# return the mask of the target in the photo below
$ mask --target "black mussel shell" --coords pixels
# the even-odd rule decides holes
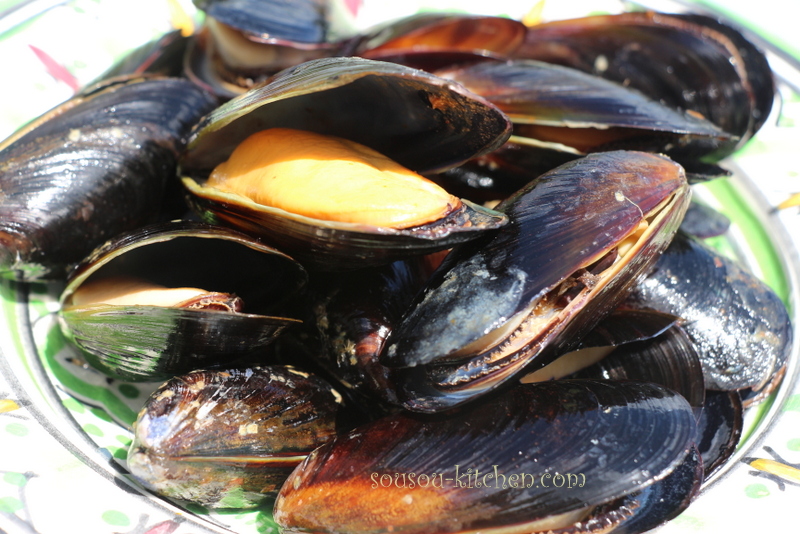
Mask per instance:
[[[518,386],[488,402],[439,417],[402,413],[368,423],[314,451],[285,483],[275,503],[274,518],[284,532],[367,533],[397,532],[404,533],[512,530],[525,532],[556,527],[538,522],[557,516],[581,512],[565,522],[592,521],[590,509],[637,492],[664,478],[683,461],[694,439],[694,415],[685,400],[675,393],[654,384],[570,380]]]
[[[323,366],[365,403],[374,403],[376,398],[397,405],[396,388],[393,382],[392,370],[382,365],[378,359],[387,337],[417,293],[431,274],[421,258],[412,258],[387,265],[343,273],[324,274],[316,273],[311,279],[309,292],[313,317],[304,323],[312,325],[320,342],[320,353],[318,359]]]
[[[191,38],[183,35],[182,30],[173,30],[152,41],[133,49],[102,74],[98,79],[103,80],[128,75],[154,74],[173,77],[179,77],[183,75],[184,57]]]
[[[498,206],[511,219],[508,225],[495,234],[452,251],[387,340],[380,362],[408,374],[402,381],[403,406],[413,410],[436,411],[468,400],[499,386],[527,366],[543,367],[559,354],[569,350],[623,299],[630,287],[649,268],[674,234],[690,198],[682,168],[664,156],[635,152],[619,151],[600,153],[576,160],[547,173]],[[648,217],[647,231],[636,238],[637,245],[618,257],[615,251],[641,228]],[[578,280],[584,270],[591,279],[587,285]]]
[[[521,22],[505,17],[485,16],[454,13],[420,13],[371,28],[349,41],[342,50],[341,55],[355,55],[372,59],[386,60],[387,55],[396,55],[424,53],[439,54],[446,57],[450,54],[462,53],[477,56],[489,56],[502,57],[511,53],[523,43],[527,29]]]
[[[699,159],[732,137],[710,122],[688,113],[676,110],[648,97],[636,90],[572,68],[531,60],[516,60],[504,62],[489,61],[435,72],[440,76],[454,80],[497,106],[511,119],[514,126],[513,141],[552,148],[580,155],[592,152],[615,149],[641,150],[667,154],[676,159]]]
[[[705,397],[704,379],[699,357],[693,342],[682,328],[674,326],[661,335],[648,340],[625,344],[616,348],[611,354],[597,363],[576,373],[573,378],[603,378],[617,380],[635,380],[661,384],[681,394],[695,408],[703,407]]]
[[[454,83],[421,71],[389,63],[349,57],[341,57],[310,61],[281,72],[264,84],[225,104],[206,116],[193,130],[182,163],[183,175],[201,176],[229,157],[236,146],[253,132],[274,127],[292,128],[346,138],[370,147],[415,172],[426,172],[457,165],[472,157],[494,150],[505,142],[510,132],[509,120],[496,107]]]
[[[677,317],[647,310],[630,310],[618,308],[600,320],[594,328],[582,338],[576,349],[561,355],[545,366],[524,375],[520,380],[524,383],[531,383],[568,377],[582,378],[633,379],[652,382],[672,387],[674,383],[682,383],[672,378],[667,378],[675,371],[681,372],[680,363],[666,364],[667,370],[661,369],[651,374],[640,369],[641,359],[633,358],[630,366],[624,356],[618,359],[614,357],[617,353],[640,352],[633,347],[644,347],[655,338],[662,335],[679,322]],[[702,376],[698,362],[696,362],[696,373],[689,373],[699,376],[701,398],[702,400]],[[626,373],[631,366],[633,370],[633,376],[627,378]],[[658,359],[658,351],[647,352]],[[686,396],[685,391],[677,390]]]
[[[86,91],[41,117],[0,145],[0,271],[4,276],[30,279],[62,277],[96,247],[118,234],[157,220],[160,216],[169,182],[174,179],[178,157],[190,127],[217,103],[212,97],[186,80],[162,78],[134,78],[127,80],[111,80]]]
[[[339,430],[337,420],[342,410],[341,397],[321,379],[289,367],[272,366],[241,369],[201,370],[171,379],[150,396],[134,424],[134,438],[128,456],[128,467],[133,477],[149,489],[163,496],[217,508],[248,508],[257,506],[273,496],[290,473],[313,449],[334,438]]]
[[[754,100],[754,106],[751,112],[752,116],[752,123],[750,127],[750,137],[757,132],[766,121],[775,102],[776,88],[774,75],[765,54],[744,34],[742,29],[734,27],[715,18],[706,15],[685,13],[670,15],[707,28],[726,36],[736,48],[744,64],[744,69]]]
[[[676,315],[684,320],[684,328],[697,347],[703,367],[707,389],[722,390],[750,388],[757,391],[767,386],[784,366],[792,345],[792,328],[786,307],[772,289],[732,260],[723,256],[701,242],[679,232],[646,278],[632,292],[627,302],[631,306],[644,307]]]
[[[686,234],[702,239],[719,236],[725,234],[731,225],[730,219],[723,214],[708,206],[695,201],[692,201],[681,224],[680,231]]]
[[[728,461],[735,451],[741,438],[744,424],[742,399],[737,391],[714,391],[708,390],[706,396],[701,415],[697,421],[697,446],[703,460],[706,481],[716,473]]]
[[[716,161],[732,153],[754,134],[768,112],[774,97],[774,87],[771,81],[752,84],[750,78],[772,80],[772,74],[762,53],[753,47],[737,45],[743,37],[730,38],[734,28],[714,27],[713,23],[651,12],[633,12],[617,15],[604,15],[552,22],[531,27],[526,42],[518,51],[518,56],[566,65],[622,83],[670,106],[695,112],[735,136],[708,157]],[[745,61],[745,55],[753,56]]]
[[[585,336],[581,340],[579,348],[598,347],[616,347],[623,344],[649,340],[667,332],[669,328],[678,325],[680,319],[676,316],[650,310],[639,310],[620,307],[610,313],[605,317]]]
[[[329,15],[328,2],[324,0],[192,0],[196,7],[204,12],[207,16],[249,35],[256,37],[263,41],[270,41],[276,43],[303,43],[312,44],[324,42],[328,39]]]
[[[67,338],[79,347],[90,364],[107,375],[129,381],[158,380],[204,367],[225,365],[261,350],[289,325],[300,323],[299,319],[284,316],[288,300],[296,297],[307,279],[304,269],[289,257],[238,232],[198,223],[176,222],[151,226],[122,236],[96,251],[71,276],[61,297],[60,325]],[[128,304],[90,304],[72,305],[72,297],[87,282],[114,279],[121,276],[134,276],[164,287],[194,287],[237,295],[244,301],[244,313]]]

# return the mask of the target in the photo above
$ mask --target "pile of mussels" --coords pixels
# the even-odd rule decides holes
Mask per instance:
[[[737,31],[708,17],[641,12],[526,25],[507,18],[445,14],[421,14],[347,37],[334,35],[326,2],[195,1],[207,13],[204,28],[188,38],[171,35],[137,52],[103,79],[0,144],[0,270],[17,281],[62,280],[59,325],[94,369],[126,381],[166,381],[145,404],[135,424],[127,468],[142,485],[168,498],[222,508],[274,507],[274,518],[285,532],[643,532],[685,510],[709,475],[726,462],[740,438],[743,407],[762,401],[781,380],[793,335],[785,306],[766,285],[700,240],[719,231],[721,216],[690,202],[690,184],[728,175],[719,162],[749,139],[767,119],[776,89],[765,57]],[[695,225],[681,225],[688,210]]]

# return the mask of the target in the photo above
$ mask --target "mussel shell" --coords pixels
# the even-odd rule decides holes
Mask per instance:
[[[366,404],[375,404],[375,398],[397,405],[392,370],[380,364],[378,359],[386,338],[430,275],[430,271],[419,257],[383,266],[321,276],[312,276],[310,284],[312,319],[303,322],[314,326],[321,345],[318,361]]]
[[[262,349],[289,325],[300,323],[298,319],[277,315],[286,309],[286,300],[295,296],[306,281],[306,271],[291,258],[238,232],[198,223],[175,222],[152,226],[124,235],[100,248],[73,272],[61,297],[60,325],[65,335],[80,348],[90,365],[111,376],[131,381],[164,379],[203,367],[222,365]],[[134,275],[166,287],[194,287],[237,294],[245,301],[247,313],[235,314],[223,312],[136,305],[97,304],[70,307],[70,298],[85,281],[116,275]]]
[[[757,98],[749,82],[748,67],[735,43],[722,32],[705,25],[659,13],[638,12],[615,15],[601,15],[541,24],[530,28],[526,42],[518,52],[518,56],[566,65],[610,79],[637,89],[655,99],[677,108],[695,111],[736,137],[722,146],[712,157],[717,160],[731,153],[755,132],[756,118]],[[772,77],[771,71],[767,70],[754,75]]]
[[[470,158],[493,150],[504,143],[511,131],[508,119],[494,106],[451,82],[421,71],[398,65],[358,58],[342,57],[310,61],[283,71],[264,84],[230,101],[206,116],[193,130],[181,163],[183,175],[202,177],[227,158],[238,144],[251,134],[272,127],[293,128],[346,138],[370,147],[416,172],[426,172],[457,165]]]
[[[337,420],[342,410],[341,397],[320,378],[287,367],[272,367],[197,371],[170,380],[152,394],[139,414],[134,426],[134,437],[128,457],[128,468],[134,477],[148,488],[164,496],[196,503],[211,507],[242,508],[256,506],[275,494],[288,475],[312,450],[335,437],[338,431]]]
[[[716,210],[704,204],[694,201],[690,205],[681,224],[680,231],[686,234],[702,239],[720,236],[727,232],[731,224],[731,220],[723,214]]]
[[[311,453],[286,482],[277,498],[273,517],[285,532],[413,533],[513,529],[522,533],[527,523],[590,506],[604,504],[644,488],[668,475],[684,458],[694,437],[694,416],[682,396],[653,384],[594,381],[558,381],[532,385],[521,385],[473,409],[448,413],[446,417],[433,418],[405,413],[386,417],[358,428]],[[547,481],[558,475],[582,477],[569,487],[548,487]]]
[[[242,202],[242,197],[225,194],[216,189],[199,185],[190,178],[183,178],[184,184],[189,192],[188,202],[204,219],[210,222],[234,227],[288,252],[309,269],[333,271],[358,269],[368,266],[385,264],[411,256],[417,256],[442,250],[476,238],[481,233],[501,227],[508,219],[502,214],[464,200],[462,207],[433,223],[404,229],[385,228],[362,224],[327,221],[299,215],[280,209],[261,205],[254,202]]]
[[[752,122],[749,131],[750,137],[761,128],[766,121],[775,102],[776,88],[774,75],[765,54],[740,30],[712,17],[695,13],[682,13],[671,16],[700,25],[721,33],[727,37],[736,48],[744,64],[744,68],[754,101],[754,106],[751,112]]]
[[[611,354],[599,362],[575,374],[573,378],[603,378],[617,380],[634,380],[658,383],[679,393],[695,408],[702,408],[705,398],[705,387],[700,359],[693,342],[681,327],[674,326],[661,335],[649,340],[626,344],[616,348]]]
[[[676,326],[680,320],[677,316],[649,310],[637,310],[620,307],[607,315],[585,336],[581,340],[579,348],[596,347],[616,347],[624,344],[649,340],[667,332],[669,328]]]
[[[132,50],[119,60],[100,76],[100,80],[108,79],[126,75],[139,74],[155,74],[173,77],[179,77],[183,75],[184,56],[192,37],[182,35],[182,31],[177,29],[166,33],[159,37]]]
[[[420,171],[452,165],[500,146],[510,133],[510,122],[497,108],[452,83],[424,72],[393,64],[356,58],[333,58],[308,62],[280,73],[271,82],[232,100],[205,117],[192,133],[182,165],[189,203],[206,221],[238,227],[291,254],[306,265],[316,269],[339,270],[389,263],[397,259],[446,249],[506,223],[505,215],[467,202],[439,220],[411,228],[399,229],[321,220],[258,204],[237,195],[230,195],[203,184],[208,173],[229,156],[238,143],[257,131],[273,127],[286,127],[342,137],[367,145],[413,170]]]
[[[453,80],[498,106],[515,124],[513,140],[529,139],[554,147],[562,145],[564,150],[579,154],[610,149],[643,150],[699,158],[731,136],[706,120],[671,108],[633,89],[572,68],[531,60],[517,60],[504,62],[486,62],[435,72],[440,76]]]
[[[646,272],[671,239],[689,202],[689,190],[681,167],[663,156],[634,152],[619,151],[594,154],[567,164],[547,173],[500,205],[511,222],[497,233],[451,252],[387,341],[380,361],[387,366],[401,368],[408,375],[402,382],[405,408],[433,412],[465,401],[500,385],[527,366],[541,367],[576,344],[606,314],[616,306],[639,277]],[[502,327],[512,318],[578,271],[612,252],[642,221],[645,215],[665,201],[670,202],[651,223],[648,236],[612,277],[607,277],[546,322],[547,327],[525,327],[525,322],[491,346],[469,347],[481,338]],[[514,350],[505,350],[503,341],[514,338]]]
[[[547,148],[521,144],[511,141],[496,150],[486,155],[474,158],[460,166],[430,177],[453,194],[475,202],[498,201],[503,200],[522,188],[539,176],[565,163],[579,158],[579,155]]]
[[[633,306],[649,308],[680,316],[685,322],[684,327],[700,352],[707,388],[721,390],[751,388],[756,391],[766,386],[784,366],[792,343],[792,327],[786,307],[772,289],[732,260],[723,256],[699,241],[679,232],[645,279],[632,291],[627,303]]]
[[[738,391],[711,391],[707,391],[702,413],[697,422],[697,446],[703,460],[706,481],[723,466],[735,452],[741,438],[744,424],[743,404]]]
[[[676,517],[685,510],[699,493],[704,477],[704,467],[702,458],[696,448],[693,448],[681,464],[674,469],[667,477],[647,487],[639,494],[635,496],[636,506],[634,515],[612,531],[616,534],[637,534],[649,531]]]
[[[204,12],[207,16],[260,40],[277,44],[288,43],[301,43],[312,44],[325,42],[328,38],[328,1],[322,0],[192,0],[196,7]]]
[[[502,57],[512,52],[521,45],[524,40],[527,30],[524,24],[511,18],[451,13],[420,13],[368,29],[348,43],[342,51],[342,55],[356,55],[372,59],[384,59],[387,53],[402,54],[410,52],[429,52],[447,54],[459,52]]]
[[[71,266],[78,263],[96,247],[118,234],[157,220],[163,206],[169,181],[174,177],[178,156],[189,128],[217,103],[212,97],[186,80],[154,78],[111,80],[86,91],[41,117],[0,145],[0,269],[4,276],[21,276],[26,279],[63,277]]]

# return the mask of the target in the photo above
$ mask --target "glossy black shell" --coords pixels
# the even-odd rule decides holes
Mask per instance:
[[[276,500],[274,518],[285,532],[410,533],[485,530],[513,526],[522,528],[525,523],[578,509],[600,505],[642,489],[664,477],[683,461],[694,437],[694,415],[685,400],[673,392],[654,384],[595,381],[559,381],[519,386],[470,410],[451,411],[446,417],[434,418],[405,413],[390,416],[360,427],[313,452],[290,477]],[[564,478],[561,487],[549,482],[559,475]]]
[[[0,146],[0,273],[8,277],[21,277],[27,280],[43,278],[61,278],[96,247],[118,234],[157,220],[164,204],[169,181],[174,180],[178,156],[190,127],[217,104],[212,97],[186,80],[174,79],[112,80],[81,94],[41,117]]]

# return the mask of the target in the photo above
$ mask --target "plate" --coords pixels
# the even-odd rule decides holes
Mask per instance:
[[[145,398],[159,384],[129,384],[112,381],[80,365],[78,354],[66,344],[55,322],[59,283],[26,285],[2,281],[0,289],[0,529],[10,532],[62,532],[66,521],[80,517],[82,533],[129,533],[278,532],[268,512],[209,513],[199,508],[184,509],[147,493],[127,478],[123,464],[131,437],[128,427]],[[197,16],[191,3],[177,0],[0,1],[0,63],[22,83],[4,85],[3,94],[12,105],[0,105],[0,138],[70,96],[74,89],[92,80],[128,50],[176,27],[190,28]],[[796,208],[778,212],[772,208],[800,189],[795,165],[800,115],[800,96],[792,86],[798,78],[791,58],[777,50],[769,53],[781,78],[780,104],[758,136],[724,165],[735,171],[730,179],[695,188],[695,194],[730,217],[734,223],[728,234],[714,243],[723,252],[737,258],[774,289],[789,306],[795,325],[798,321],[800,217]],[[800,493],[800,388],[797,381],[800,342],[796,338],[785,380],[768,401],[747,412],[745,435],[734,457],[716,474],[689,509],[660,530],[671,533],[758,529],[761,517],[793,519],[793,508]],[[495,0],[487,12],[485,2],[410,2],[344,1],[341,8],[351,10],[353,23],[363,28],[382,20],[433,7],[520,17],[531,12],[533,2]],[[626,7],[615,1],[572,3],[567,9],[561,3],[537,4],[545,18],[560,18],[598,11],[616,12]],[[673,2],[651,6],[668,11],[677,7]],[[754,457],[763,461],[750,466]]]

